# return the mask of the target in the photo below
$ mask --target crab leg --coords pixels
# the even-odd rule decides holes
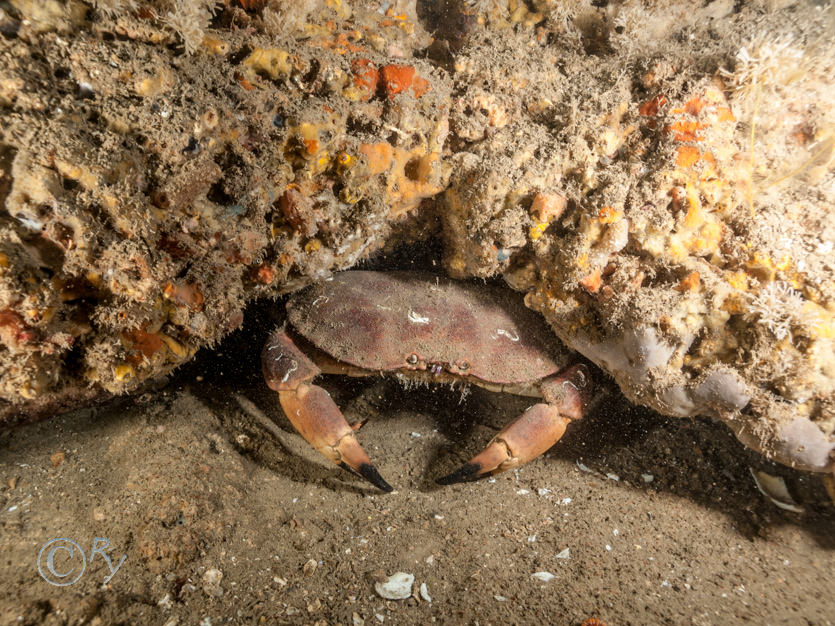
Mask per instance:
[[[587,368],[582,365],[576,365],[543,382],[541,390],[547,403],[539,403],[526,410],[523,414],[493,437],[484,450],[453,472],[435,480],[441,485],[475,480],[484,476],[520,466],[544,453],[561,438],[570,422],[581,418],[590,397],[591,387]]]
[[[262,353],[262,366],[268,386],[279,393],[279,401],[284,412],[301,436],[326,457],[344,469],[353,471],[384,491],[391,492],[392,488],[381,476],[355,438],[354,432],[326,390],[310,382],[320,371],[316,364],[296,346],[284,330],[280,329],[271,336]]]
[[[295,389],[279,391],[279,399],[283,410],[297,431],[315,448],[325,456],[344,469],[352,470],[382,490],[388,492],[392,492],[392,487],[383,479],[358,442],[352,429],[327,391],[318,385],[301,383]]]

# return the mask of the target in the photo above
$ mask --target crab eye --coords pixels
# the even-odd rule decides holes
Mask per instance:
[[[406,358],[406,362],[409,364],[413,365],[417,364],[418,360],[418,356],[416,354],[412,353]]]
[[[464,360],[461,361],[457,363],[457,367],[460,371],[464,371],[468,370],[470,366],[468,362]]]

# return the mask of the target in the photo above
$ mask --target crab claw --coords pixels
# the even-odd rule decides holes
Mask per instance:
[[[315,448],[332,461],[344,469],[351,470],[367,480],[383,491],[392,492],[392,488],[381,476],[354,436],[354,432],[326,390],[316,385],[301,383],[295,389],[279,390],[279,398],[282,409],[298,432]]]
[[[443,477],[436,479],[437,483],[443,485],[474,480],[486,475],[503,471],[520,466],[545,452],[561,438],[570,419],[561,416],[558,408],[552,405],[541,403],[529,408],[516,420],[500,431],[490,442],[485,449],[457,470]]]
[[[587,369],[582,364],[570,368],[543,383],[543,394],[550,402],[536,404],[528,409],[518,418],[500,431],[481,452],[455,471],[435,481],[443,485],[476,480],[487,475],[518,467],[544,453],[559,440],[572,420],[581,418],[591,393]]]

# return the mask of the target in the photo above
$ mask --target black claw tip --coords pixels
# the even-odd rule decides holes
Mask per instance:
[[[448,475],[436,479],[435,482],[441,485],[447,485],[457,483],[475,481],[481,477],[482,466],[477,463],[467,463]]]
[[[393,489],[382,477],[374,465],[367,463],[359,465],[358,473],[364,478],[386,493],[391,493]]]

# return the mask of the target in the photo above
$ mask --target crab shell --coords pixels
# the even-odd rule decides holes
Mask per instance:
[[[525,306],[520,295],[507,289],[484,284],[473,285],[425,273],[352,271],[338,274],[293,296],[287,304],[288,320],[295,331],[331,357],[365,371],[412,373],[416,374],[466,376],[468,381],[490,388],[499,388],[527,395],[538,395],[534,384],[566,367],[572,360],[570,352],[560,344],[542,318]]]

